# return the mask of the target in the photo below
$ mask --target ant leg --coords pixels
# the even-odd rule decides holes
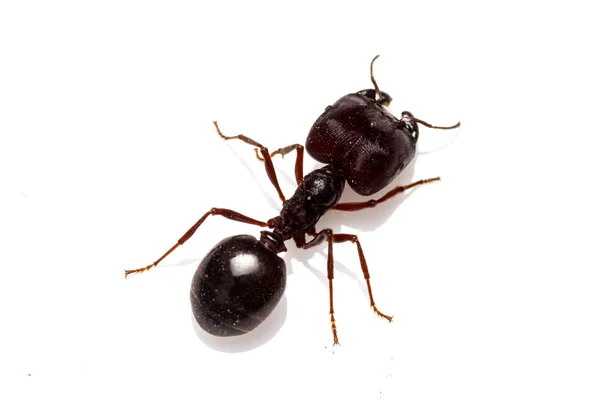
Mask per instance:
[[[303,248],[303,247],[306,243],[306,236],[307,234],[313,237],[313,238],[317,236],[316,230],[314,226],[307,231],[308,232],[295,234],[292,237],[295,243],[297,248]],[[270,223],[269,226],[273,226]]]
[[[295,167],[295,176],[297,184],[300,185],[303,180],[303,166],[304,146],[297,144],[293,144],[277,150],[269,154],[271,158],[275,155],[280,154],[284,159],[284,156],[294,150],[298,151],[297,152]],[[257,148],[255,148],[256,156],[261,162],[265,160],[260,156]]]
[[[207,218],[212,215],[219,215],[231,220],[259,226],[262,227],[268,227],[267,223],[253,219],[237,212],[229,209],[213,208],[203,215],[177,242],[174,246],[173,246],[158,259],[154,262],[146,267],[132,270],[125,270],[125,278],[130,274],[143,272],[156,266],[165,258],[178,247],[182,245],[193,236],[196,231]]]
[[[334,315],[333,298],[333,285],[334,271],[333,248],[333,235],[331,229],[324,229],[317,234],[310,242],[306,243],[301,246],[305,250],[320,244],[326,239],[328,242],[327,275],[329,283],[329,298],[330,308],[329,312],[330,314],[331,328],[333,335],[334,345],[339,345],[336,324]]]
[[[360,243],[356,235],[346,234],[334,234],[333,237],[333,243],[341,243],[349,241],[356,244],[361,267],[365,280],[367,285],[369,298],[371,307],[378,316],[388,320],[390,322],[392,322],[392,317],[384,314],[379,311],[376,306],[374,300],[370,283],[370,275],[368,269],[366,260]]]
[[[229,136],[225,136],[220,130],[217,121],[212,121],[216,129],[219,136],[226,140],[238,139],[244,142],[253,146],[257,147],[262,155],[265,162],[265,166],[267,174],[271,182],[275,188],[282,203],[284,203],[286,200],[279,185],[277,178],[269,152],[267,148],[252,139],[247,137],[243,135]]]
[[[331,327],[334,338],[334,345],[339,344],[334,314],[333,301],[333,284],[334,270],[333,247],[333,243],[341,243],[349,241],[356,244],[361,267],[367,286],[370,303],[371,307],[378,316],[392,322],[392,317],[382,313],[378,309],[375,304],[370,283],[370,276],[365,256],[358,238],[356,235],[346,234],[333,234],[330,229],[324,229],[317,234],[310,242],[304,244],[300,243],[303,249],[307,249],[321,244],[324,240],[328,240],[328,249],[327,272],[329,282],[330,304]],[[303,241],[304,235],[302,238],[298,237],[297,243]]]
[[[381,203],[388,200],[398,194],[402,193],[411,188],[441,180],[439,176],[434,178],[431,178],[417,181],[405,186],[398,186],[393,189],[380,198],[378,199],[373,199],[363,202],[355,202],[339,203],[331,208],[335,210],[346,211],[357,211],[362,210],[368,208],[372,208]]]

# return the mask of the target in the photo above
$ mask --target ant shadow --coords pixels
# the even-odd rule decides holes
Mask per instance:
[[[270,315],[260,324],[253,330],[242,335],[230,337],[220,337],[212,335],[202,329],[191,313],[190,315],[191,321],[194,330],[199,339],[205,344],[215,350],[228,353],[239,353],[252,350],[265,344],[271,340],[280,330],[283,326],[287,316],[287,301],[285,293],[279,303]]]

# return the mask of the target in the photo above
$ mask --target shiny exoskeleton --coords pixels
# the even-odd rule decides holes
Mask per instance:
[[[408,164],[415,156],[419,132],[417,122],[436,129],[455,129],[459,124],[448,127],[436,127],[414,118],[410,112],[404,111],[401,119],[398,119],[385,108],[393,101],[390,95],[380,90],[373,76],[373,63],[379,56],[375,56],[371,64],[371,76],[375,89],[369,89],[346,95],[327,108],[314,124],[309,132],[306,142],[306,150],[316,160],[323,163],[338,165],[342,168],[351,188],[360,195],[368,196],[378,192],[390,183]]]
[[[399,173],[414,156],[419,123],[434,128],[439,128],[417,119],[406,111],[399,121],[384,108],[392,99],[389,95],[379,90],[372,74],[373,61],[371,67],[371,79],[375,88],[344,96],[321,115],[311,130],[307,142],[311,155],[328,164],[303,176],[304,146],[295,144],[270,152],[266,147],[244,135],[225,136],[214,121],[218,135],[227,140],[240,140],[254,147],[258,158],[264,162],[266,172],[283,205],[279,215],[264,222],[225,208],[213,208],[204,214],[172,247],[153,263],[143,268],[125,271],[125,275],[142,272],[155,267],[176,248],[188,241],[210,215],[271,229],[262,231],[259,239],[248,235],[233,236],[220,241],[202,260],[193,278],[190,293],[193,314],[197,322],[205,331],[218,336],[235,336],[251,331],[271,313],[283,295],[286,282],[286,265],[277,253],[287,251],[284,242],[292,238],[298,248],[309,249],[326,241],[328,246],[327,273],[329,284],[329,311],[334,344],[339,344],[333,306],[333,287],[334,269],[333,244],[346,242],[355,243],[362,272],[366,282],[371,307],[377,315],[391,322],[393,318],[380,312],[374,302],[366,259],[357,236],[348,234],[334,234],[330,229],[316,230],[317,221],[329,210],[356,211],[372,207],[416,186],[439,180],[439,177],[417,181],[406,186],[398,186],[379,198],[363,202],[339,203],[346,181],[360,194],[372,194],[384,187]],[[298,186],[292,197],[286,199],[279,185],[271,157],[278,154],[282,156],[296,150],[295,176]]]
[[[330,207],[338,203],[344,188],[345,180],[342,172],[329,166],[311,172],[305,177],[293,196],[285,202],[279,216],[268,221],[267,225],[273,231],[262,231],[260,240],[248,235],[238,235],[223,240],[212,249],[202,261],[193,278],[191,290],[191,300],[193,313],[200,326],[209,333],[219,336],[231,336],[243,334],[253,329],[265,319],[275,307],[283,295],[286,281],[286,269],[284,261],[276,254],[287,250],[283,242],[293,238],[299,247],[306,246],[305,235],[314,232],[315,224]],[[228,210],[214,210],[227,218],[233,216]]]
[[[319,162],[338,165],[342,168],[350,186],[357,193],[365,196],[374,194],[389,184],[406,166],[414,158],[419,133],[417,124],[410,120],[398,119],[384,107],[391,101],[391,97],[383,91],[378,99],[375,90],[366,90],[344,96],[326,110],[316,121],[310,131],[306,141],[306,151]],[[402,117],[413,117],[410,112],[404,111]]]
[[[193,279],[190,293],[193,316],[205,331],[218,336],[232,336],[251,331],[271,313],[283,295],[286,282],[286,267],[284,261],[264,243],[249,235],[239,235],[222,240],[208,253],[198,268]]]

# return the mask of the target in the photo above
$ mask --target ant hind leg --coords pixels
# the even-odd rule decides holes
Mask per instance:
[[[182,245],[193,236],[196,231],[209,216],[214,215],[222,216],[228,219],[249,224],[256,225],[262,227],[267,227],[268,223],[253,219],[230,209],[212,208],[199,219],[175,244],[158,259],[151,264],[145,267],[132,270],[125,270],[125,277],[131,274],[140,273],[148,270],[156,266],[165,258],[170,254],[178,247]]]

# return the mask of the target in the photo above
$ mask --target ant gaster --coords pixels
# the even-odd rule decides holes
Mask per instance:
[[[439,177],[417,181],[405,186],[397,186],[381,197],[363,202],[339,203],[346,181],[360,194],[373,194],[388,184],[414,156],[418,132],[416,122],[435,129],[450,129],[458,127],[460,123],[450,127],[436,127],[415,118],[406,111],[399,121],[384,108],[392,100],[389,95],[379,90],[373,75],[373,65],[378,56],[371,61],[371,79],[375,88],[347,95],[331,106],[317,119],[307,138],[307,148],[310,154],[328,164],[303,176],[304,146],[295,144],[271,152],[264,146],[245,135],[225,136],[215,120],[214,124],[219,136],[226,140],[239,140],[254,147],[258,158],[264,162],[267,175],[283,204],[280,214],[265,222],[254,219],[229,209],[213,208],[206,213],[165,253],[156,261],[143,268],[125,271],[125,276],[146,271],[156,266],[173,251],[189,239],[209,216],[221,216],[228,219],[270,229],[261,232],[260,239],[247,235],[232,236],[221,241],[202,260],[193,278],[190,293],[193,315],[200,326],[209,333],[219,336],[241,335],[254,329],[271,313],[282,297],[286,282],[286,263],[276,254],[287,251],[284,241],[293,239],[297,248],[308,249],[327,241],[327,276],[329,284],[329,312],[334,344],[339,344],[333,306],[333,287],[334,269],[333,244],[346,242],[355,243],[360,264],[367,287],[370,305],[377,315],[391,322],[393,318],[380,312],[374,301],[366,259],[357,235],[334,233],[330,229],[316,230],[316,223],[329,210],[356,211],[372,207],[400,193],[420,185],[440,180]],[[293,196],[286,200],[278,182],[272,159],[276,154],[283,156],[296,150],[295,177],[298,186]],[[389,142],[384,153],[378,144],[383,140]],[[367,152],[360,160],[352,151]],[[344,132],[348,133],[345,143],[341,136]],[[312,238],[307,242],[306,234]]]

